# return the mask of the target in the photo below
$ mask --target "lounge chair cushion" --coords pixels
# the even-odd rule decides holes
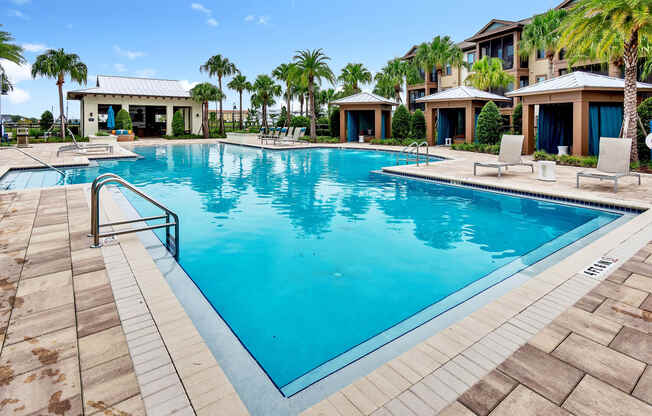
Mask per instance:
[[[599,156],[597,168],[597,171],[614,174],[629,174],[631,145],[631,139],[617,138],[601,138],[599,148]]]

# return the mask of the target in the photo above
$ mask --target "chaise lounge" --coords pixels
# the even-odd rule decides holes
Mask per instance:
[[[600,138],[597,172],[582,171],[577,173],[576,180],[576,187],[580,188],[580,177],[596,178],[602,180],[614,180],[614,192],[618,192],[618,179],[627,176],[634,176],[638,178],[638,185],[641,186],[641,176],[637,173],[630,172],[630,160],[632,141],[631,139],[617,138]]]
[[[522,135],[503,135],[501,142],[500,149],[497,162],[493,163],[481,162],[474,162],[474,176],[476,176],[478,166],[498,169],[498,177],[501,177],[501,169],[508,170],[508,167],[521,165],[530,167],[534,174],[534,167],[533,163],[522,161],[522,151],[524,136]]]

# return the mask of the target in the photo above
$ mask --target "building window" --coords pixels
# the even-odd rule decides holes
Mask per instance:
[[[446,66],[446,75],[448,76],[452,75],[452,69],[451,65],[447,63]]]
[[[541,49],[538,49],[536,53],[536,59],[541,60],[546,58],[545,54],[545,50]]]
[[[471,52],[467,54],[466,59],[468,65],[473,65],[475,61],[475,52]]]
[[[536,77],[536,82],[538,83],[542,82],[546,80],[546,76],[545,75],[541,75]]]
[[[424,70],[420,68],[419,71],[420,80],[423,81],[425,81],[425,72]]]
[[[561,60],[565,60],[566,58],[566,50],[563,48],[559,50],[558,55],[558,59]]]
[[[521,88],[525,87],[529,85],[529,77],[525,76],[523,76],[519,78],[519,88]]]
[[[569,70],[566,68],[562,69],[559,70],[559,75],[561,76],[569,73]]]
[[[437,71],[434,67],[430,73],[430,81],[433,82],[437,82]]]
[[[510,35],[499,38],[486,41],[480,44],[480,51],[481,53],[480,58],[487,56],[501,59],[503,64],[503,68],[507,70],[512,69],[514,65],[514,42],[513,35]]]
[[[429,93],[431,95],[437,93],[437,88],[430,88]]]
[[[521,57],[520,62],[520,67],[523,68],[528,68],[529,66],[529,57]]]

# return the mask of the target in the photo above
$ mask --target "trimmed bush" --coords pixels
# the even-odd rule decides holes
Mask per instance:
[[[310,119],[309,117],[301,116],[293,116],[291,119],[290,126],[293,127],[305,127],[306,131],[305,135],[308,136],[310,135]]]
[[[522,103],[519,102],[515,107],[513,111],[512,117],[513,121],[512,129],[514,134],[518,135],[522,134]]]
[[[404,105],[400,105],[395,112],[392,121],[392,135],[394,138],[403,139],[409,136],[410,130],[410,114]]]
[[[42,113],[39,123],[41,130],[47,130],[51,127],[54,122],[53,114],[48,110],[47,110]]]
[[[185,125],[183,115],[181,110],[177,110],[174,114],[173,116],[172,123],[172,127],[173,135],[175,136],[179,136],[184,134],[185,130]]]
[[[480,143],[485,144],[495,144],[499,142],[502,122],[502,117],[496,105],[493,101],[489,101],[482,109],[478,117],[477,126],[477,136]]]
[[[416,139],[425,139],[426,133],[426,122],[425,117],[423,113],[420,109],[417,109],[411,117],[411,136]]]
[[[333,137],[339,137],[340,133],[340,112],[338,109],[331,112],[329,123],[330,135]]]
[[[132,121],[129,114],[127,110],[121,108],[116,115],[115,122],[115,128],[119,130],[132,130]]]
[[[652,119],[652,98],[648,98],[641,103],[637,108],[638,114],[641,120],[645,127],[645,129],[648,134],[651,133],[650,128],[650,122]],[[646,146],[645,141],[646,136],[643,132],[639,124],[637,122],[637,146],[638,150],[639,160],[646,161],[650,160],[650,149]]]
[[[41,135],[41,129],[37,128],[29,128],[29,129],[28,133],[30,137],[37,137]]]

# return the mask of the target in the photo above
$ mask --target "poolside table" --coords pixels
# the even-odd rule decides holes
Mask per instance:
[[[552,182],[556,181],[555,169],[556,163],[555,161],[537,161],[538,167],[538,175],[537,180]]]

